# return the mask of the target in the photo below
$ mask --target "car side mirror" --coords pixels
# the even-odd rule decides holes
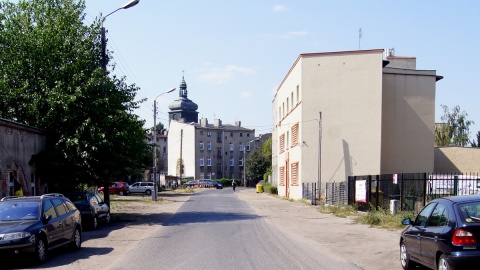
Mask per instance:
[[[402,220],[402,225],[411,225],[412,223],[411,219],[409,218],[405,218],[403,219]]]
[[[43,223],[46,223],[53,218],[52,215],[49,215],[45,216],[44,214],[43,219]]]

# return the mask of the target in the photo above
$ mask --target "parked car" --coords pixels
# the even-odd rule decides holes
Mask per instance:
[[[195,186],[199,186],[198,185],[197,181],[192,180],[190,181],[189,181],[185,183],[184,184],[185,187],[194,188]]]
[[[223,189],[223,187],[222,183],[218,180],[213,180],[213,187],[215,187],[217,189]]]
[[[130,191],[129,190],[129,184],[126,182],[114,182],[109,188],[110,194],[117,194],[121,196],[126,195],[128,195]],[[103,194],[104,192],[104,187],[99,187],[97,191],[99,192],[97,193]]]
[[[92,192],[84,191],[73,192],[65,193],[65,196],[70,199],[81,213],[82,223],[82,228],[89,228],[93,230],[97,229],[98,225],[102,222],[109,223],[111,219],[109,207],[98,194]]]
[[[41,196],[21,197],[12,196],[10,197],[5,197],[0,200],[0,252],[13,255],[13,256],[26,253],[31,255],[36,263],[43,263],[47,257],[47,253],[51,250],[65,245],[69,245],[74,249],[81,249],[82,235],[81,216],[80,212],[70,200],[61,194],[56,193],[54,194],[46,194]]]
[[[144,193],[148,195],[151,195],[152,192],[154,192],[154,183],[152,182],[137,182],[129,186],[129,192],[132,193]]]
[[[480,264],[480,195],[468,195],[464,196],[456,196],[436,199],[432,201],[424,207],[413,221],[408,218],[402,220],[402,224],[409,226],[401,233],[400,242],[400,258],[403,269],[413,269],[418,264],[434,269],[477,269]]]

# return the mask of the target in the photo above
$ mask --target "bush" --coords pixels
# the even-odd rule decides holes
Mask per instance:
[[[270,194],[275,195],[277,195],[278,194],[278,190],[276,186],[274,186],[269,183],[264,183],[262,184],[263,186],[263,191]]]

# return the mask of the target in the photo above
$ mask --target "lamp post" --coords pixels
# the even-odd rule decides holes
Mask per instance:
[[[156,105],[156,99],[164,94],[170,93],[176,90],[176,88],[172,88],[157,96],[154,100],[154,115],[153,140],[153,157],[154,175],[153,179],[154,183],[154,192],[152,192],[152,201],[157,201],[157,195],[158,190],[157,181],[157,141],[156,136],[157,132],[156,119],[157,112]]]
[[[119,10],[123,9],[127,9],[134,6],[139,3],[139,0],[132,0],[127,3],[122,6],[123,7],[118,8],[112,12],[111,12],[102,18],[101,23],[101,41],[102,65],[104,76],[107,76],[107,70],[106,49],[106,44],[105,29],[103,25],[107,17],[111,15]],[[109,181],[108,172],[106,172],[104,182],[104,200],[107,205],[110,206],[110,202]],[[103,97],[106,98],[106,94],[105,87],[103,87]],[[105,135],[108,136],[108,134]],[[105,127],[107,126],[106,124]]]
[[[243,171],[244,181],[244,187],[246,187],[246,167],[247,169],[246,162],[246,147],[244,147],[244,156],[243,160],[244,164],[243,163],[244,167]],[[251,145],[249,144],[257,139],[252,139],[254,140],[249,141],[245,146],[248,144],[249,145]],[[249,148],[251,151],[250,147]]]

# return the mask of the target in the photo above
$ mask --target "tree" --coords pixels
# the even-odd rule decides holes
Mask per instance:
[[[469,128],[471,124],[474,124],[474,122],[466,119],[468,115],[465,111],[461,112],[460,108],[458,105],[452,109],[451,113],[446,105],[441,105],[445,114],[440,118],[444,123],[437,124],[435,128],[435,146],[447,146],[451,145],[456,146],[466,146],[471,142],[469,138]]]
[[[152,151],[146,143],[146,133],[142,126],[144,122],[132,113],[142,101],[134,101],[138,88],[134,85],[127,85],[124,77],[105,76],[101,67],[100,17],[90,27],[83,24],[85,16],[85,0],[45,0],[27,1],[21,0],[16,4],[5,2],[0,2],[0,117],[11,119],[18,122],[45,129],[47,137],[46,150],[32,159],[42,180],[49,182],[59,190],[72,188],[82,184],[102,184],[101,179],[110,178],[118,178],[136,171],[143,166],[142,162],[146,151]],[[109,61],[114,58],[107,51]]]
[[[252,152],[251,152],[246,161],[247,169],[245,173],[246,173],[247,180],[248,179],[254,180],[258,180],[263,179],[264,174],[270,166],[271,166],[269,161],[262,153],[260,149],[256,149]]]
[[[159,122],[156,126],[156,130],[159,131],[163,130],[164,128],[164,124],[160,122],[160,124]],[[152,130],[155,128],[153,127],[150,129]]]

